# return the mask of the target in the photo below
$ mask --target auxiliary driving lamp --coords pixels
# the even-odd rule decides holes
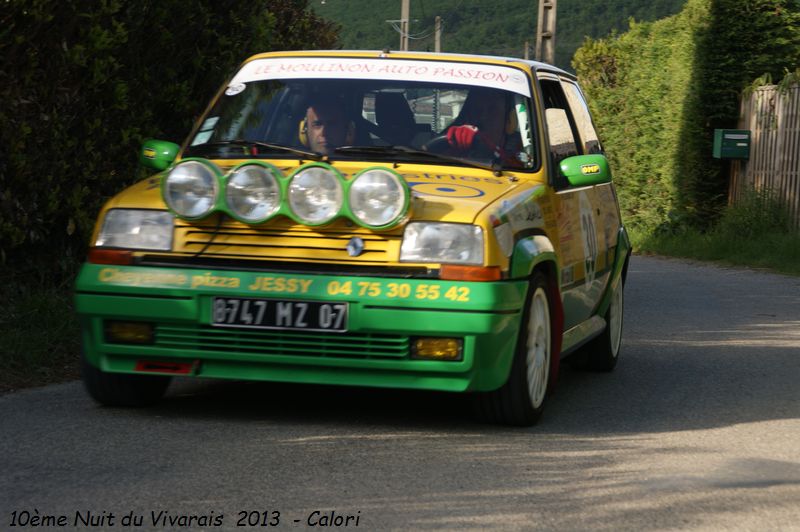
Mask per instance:
[[[459,338],[437,338],[426,337],[422,338],[412,338],[412,358],[419,359],[451,361],[457,361],[462,359],[463,349],[463,340]]]
[[[153,324],[148,322],[118,321],[106,320],[104,326],[105,338],[107,342],[121,344],[152,344],[154,340]]]

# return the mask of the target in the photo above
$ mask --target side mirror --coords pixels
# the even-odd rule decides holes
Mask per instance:
[[[161,140],[149,139],[143,145],[139,155],[139,162],[144,166],[159,171],[165,170],[173,163],[180,149],[180,145],[170,142]]]
[[[603,155],[595,154],[569,157],[560,162],[560,169],[562,173],[567,179],[571,186],[589,186],[611,182],[611,174],[606,157]]]

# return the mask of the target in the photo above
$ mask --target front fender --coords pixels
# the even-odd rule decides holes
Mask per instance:
[[[538,264],[549,261],[553,263],[556,275],[556,279],[560,279],[560,271],[555,251],[551,241],[546,235],[533,235],[522,239],[517,242],[512,255],[510,275],[511,279],[525,278],[529,277]]]
[[[554,247],[548,237],[544,235],[532,235],[518,241],[515,246],[511,261],[511,278],[529,278],[535,269],[542,265],[547,273],[549,288],[549,297],[553,306],[552,311],[551,330],[553,338],[549,389],[554,390],[557,382],[560,363],[560,355],[563,338],[564,311],[560,293],[560,268]]]

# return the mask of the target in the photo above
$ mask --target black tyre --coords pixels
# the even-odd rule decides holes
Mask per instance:
[[[510,425],[527,426],[535,424],[541,416],[548,390],[552,353],[551,305],[545,277],[537,272],[532,277],[521,326],[516,350],[508,380],[502,387],[495,391],[478,394],[476,398],[476,412],[481,419],[491,422]]]
[[[622,336],[624,301],[624,287],[621,279],[612,293],[610,306],[605,315],[606,327],[602,333],[582,348],[586,368],[591,370],[609,372],[615,368],[620,354]]]
[[[105,372],[91,365],[82,353],[81,362],[82,379],[86,389],[92,398],[103,405],[112,406],[140,407],[154,404],[162,398],[171,380],[169,376],[136,375],[111,373]]]

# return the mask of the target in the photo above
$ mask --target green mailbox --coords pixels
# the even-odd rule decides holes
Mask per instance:
[[[713,153],[713,157],[719,159],[749,159],[751,134],[750,130],[718,129],[714,129]]]

